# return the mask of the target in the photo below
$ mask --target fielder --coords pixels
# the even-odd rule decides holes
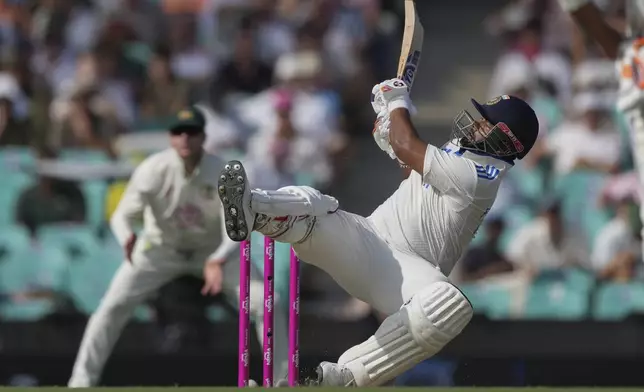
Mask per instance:
[[[368,217],[359,216],[339,209],[337,200],[312,188],[291,186],[274,191],[250,189],[243,166],[237,161],[228,162],[219,178],[218,188],[224,209],[227,233],[235,242],[249,238],[252,229],[278,241],[291,243],[300,259],[326,271],[350,294],[366,302],[388,316],[372,337],[345,352],[336,363],[322,362],[318,368],[317,386],[378,386],[384,384],[420,362],[436,354],[468,324],[473,312],[470,302],[447,277],[473,237],[495,199],[499,185],[516,160],[524,157],[531,149],[537,137],[539,124],[536,115],[527,103],[515,97],[504,95],[483,104],[472,101],[482,118],[476,119],[463,109],[454,120],[451,141],[441,149],[421,141],[410,119],[413,109],[406,84],[401,79],[392,79],[375,86],[373,107],[378,114],[374,135],[380,147],[412,171],[396,192]]]
[[[184,274],[204,275],[205,283],[201,294],[214,295],[222,291],[237,307],[239,265],[235,262],[226,262],[239,246],[224,235],[221,203],[216,190],[218,174],[225,164],[218,157],[203,152],[205,118],[197,108],[191,108],[179,112],[169,130],[171,147],[146,159],[134,172],[124,195],[111,219],[111,227],[116,237],[125,250],[126,260],[119,268],[98,308],[89,320],[68,385],[72,387],[89,387],[97,384],[104,365],[124,326],[137,306],[154,294],[164,284]],[[277,311],[275,317],[275,345],[276,375],[283,378],[287,371],[287,314]],[[262,280],[252,280],[251,285],[251,311],[255,317],[258,336],[262,340],[263,284]],[[143,228],[139,236],[135,233],[135,226],[143,218]]]
[[[626,31],[624,36],[607,22],[602,15],[600,9],[590,0],[559,0],[563,9],[571,14],[576,23],[592,38],[598,43],[608,57],[615,60],[620,80],[617,107],[624,115],[630,130],[631,146],[636,167],[641,183],[644,184],[644,68],[644,0],[629,0],[625,2],[626,12]],[[640,218],[644,223],[644,209],[640,209]]]

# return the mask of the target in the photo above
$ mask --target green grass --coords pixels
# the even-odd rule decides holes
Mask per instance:
[[[635,391],[635,388],[551,388],[545,387],[523,388],[509,387],[511,388],[489,387],[476,387],[472,388],[357,388],[352,390],[376,392],[385,389],[399,389],[412,392],[514,392],[618,392],[630,392]],[[225,392],[238,390],[238,388],[228,387],[202,387],[198,388],[184,387],[120,387],[112,388],[105,387],[101,388],[90,388],[84,389],[84,392],[100,391],[137,392],[166,392],[170,391],[175,392]],[[5,387],[0,387],[0,391],[36,390],[40,392],[47,391],[54,391],[59,392],[68,388],[60,387],[17,388]],[[345,388],[326,388],[316,387],[311,389],[321,392],[328,391],[339,391],[347,389]]]

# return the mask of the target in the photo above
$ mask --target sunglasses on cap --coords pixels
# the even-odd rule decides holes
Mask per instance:
[[[196,136],[204,133],[204,132],[203,128],[197,127],[178,127],[170,130],[170,134],[174,136],[179,136],[183,134],[185,134],[188,136]]]

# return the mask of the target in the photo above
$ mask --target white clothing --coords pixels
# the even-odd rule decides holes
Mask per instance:
[[[561,247],[556,247],[552,242],[548,221],[544,218],[539,218],[518,230],[510,243],[506,253],[507,258],[517,265],[541,269],[555,269],[565,266],[568,262],[579,261],[580,257],[574,251],[575,245],[566,238]]]
[[[442,150],[430,145],[426,153],[424,175],[414,173],[402,183],[396,192],[368,218],[342,211],[329,214],[329,200],[304,191],[281,190],[263,193],[259,204],[258,190],[253,192],[251,204],[252,212],[279,217],[290,204],[290,215],[312,214],[317,218],[310,235],[303,240],[301,236],[284,234],[274,237],[278,241],[294,242],[293,247],[302,261],[315,265],[328,273],[350,294],[388,315],[393,314],[418,291],[435,282],[448,281],[448,275],[493,203],[499,184],[510,164],[494,158],[461,151],[455,145],[448,145]],[[307,233],[310,220],[296,220],[290,230],[294,232]],[[258,229],[265,234],[276,231],[268,225]],[[288,202],[286,197],[302,199]]]
[[[132,257],[132,264],[126,261],[120,267],[102,301],[88,323],[69,384],[71,386],[89,386],[96,385],[103,367],[124,326],[137,306],[154,294],[164,284],[183,275],[190,274],[202,276],[204,264],[210,260],[227,260],[239,246],[225,235],[221,204],[217,191],[217,179],[225,164],[216,156],[205,154],[193,175],[186,177],[183,162],[172,148],[147,158],[134,172],[124,195],[111,219],[112,228],[119,243],[123,246],[133,232],[138,220],[143,219],[143,229],[137,241]],[[276,331],[275,357],[277,377],[286,377],[287,357],[286,314],[279,310],[275,317]],[[230,261],[224,264],[223,292],[237,307],[239,272],[239,264]],[[261,343],[263,336],[261,318],[263,310],[263,282],[254,280],[251,284],[251,312],[257,317],[258,337]]]
[[[592,268],[596,271],[601,271],[611,262],[616,255],[622,252],[630,252],[639,256],[641,245],[635,237],[632,230],[629,226],[628,222],[622,218],[616,217],[609,222],[600,232],[595,242],[591,256],[591,260]]]
[[[308,138],[320,144],[320,147],[325,148],[338,136],[340,128],[339,123],[339,114],[336,107],[332,102],[323,92],[315,93],[302,91],[296,93],[292,98],[293,105],[291,116],[291,121],[299,136]],[[274,107],[276,93],[272,90],[268,90],[242,102],[239,106],[239,117],[246,126],[264,133],[273,134],[277,131],[278,121],[277,114]]]
[[[221,203],[217,193],[217,179],[224,165],[223,161],[214,155],[204,154],[198,167],[190,176],[186,178],[183,162],[173,149],[168,149],[149,157],[137,167],[120,202],[111,219],[112,230],[120,244],[123,246],[142,217],[144,225],[141,237],[153,245],[163,245],[178,250],[190,250],[210,246],[214,241],[221,244],[208,259],[224,259],[238,247],[225,234]]]
[[[124,327],[136,308],[155,294],[160,287],[176,278],[186,275],[202,276],[204,261],[212,253],[212,247],[208,247],[191,252],[183,252],[161,245],[151,245],[145,241],[138,241],[132,256],[132,264],[126,261],[119,268],[99,306],[89,320],[82,340],[69,384],[70,387],[85,387],[97,385],[103,368]],[[282,307],[276,307],[275,320],[275,369],[277,377],[285,377],[287,370],[287,316]],[[263,336],[263,282],[258,277],[255,270],[250,286],[251,294],[250,310],[255,320],[257,336],[261,343]],[[229,262],[223,265],[223,286],[222,291],[233,306],[238,307],[239,283],[239,263]]]
[[[437,266],[447,276],[470,242],[485,216],[494,203],[500,183],[512,165],[505,161],[459,149],[456,145],[450,143],[441,149],[429,145],[425,157],[423,176],[413,171],[395,193],[371,214],[370,219],[379,233],[384,237],[391,246],[407,253],[415,254]]]
[[[546,148],[554,155],[554,169],[557,174],[562,175],[569,173],[574,169],[575,165],[579,159],[584,159],[599,164],[615,164],[620,159],[621,141],[619,133],[614,129],[609,129],[599,130],[594,132],[590,130],[581,122],[566,122],[553,131],[546,140]]]

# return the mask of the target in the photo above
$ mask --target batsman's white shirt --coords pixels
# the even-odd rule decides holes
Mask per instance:
[[[133,228],[143,218],[144,225],[140,239],[151,245],[162,245],[179,251],[212,248],[213,244],[221,243],[209,259],[223,259],[236,249],[237,245],[225,235],[221,204],[217,192],[217,178],[225,163],[216,156],[204,153],[200,163],[191,175],[186,175],[183,162],[174,149],[167,149],[148,158],[136,169],[120,202],[111,220],[112,230],[122,246],[133,232]]]
[[[370,218],[376,229],[387,241],[390,245],[406,253],[413,253],[439,267],[444,274],[448,275],[470,242],[494,202],[501,181],[512,164],[486,155],[481,155],[461,149],[453,143],[449,143],[441,149],[428,144],[425,159],[423,176],[413,170],[408,179],[404,180],[396,192],[372,213]]]
[[[254,211],[279,217],[287,204],[293,216],[316,215],[316,222],[311,234],[303,240],[300,235],[289,238],[297,254],[303,261],[323,269],[351,295],[366,302],[384,314],[393,314],[417,292],[439,281],[448,281],[447,277],[469,243],[494,201],[501,181],[512,165],[508,162],[462,150],[452,144],[447,144],[442,149],[429,145],[426,152],[423,174],[414,172],[402,183],[397,191],[367,218],[341,210],[331,213],[319,215],[316,210],[326,210],[328,204],[319,192],[316,198],[310,190],[289,187],[267,194],[254,193],[252,207]],[[303,220],[294,225],[291,232],[306,233],[307,222]],[[301,200],[292,200],[295,193]]]

